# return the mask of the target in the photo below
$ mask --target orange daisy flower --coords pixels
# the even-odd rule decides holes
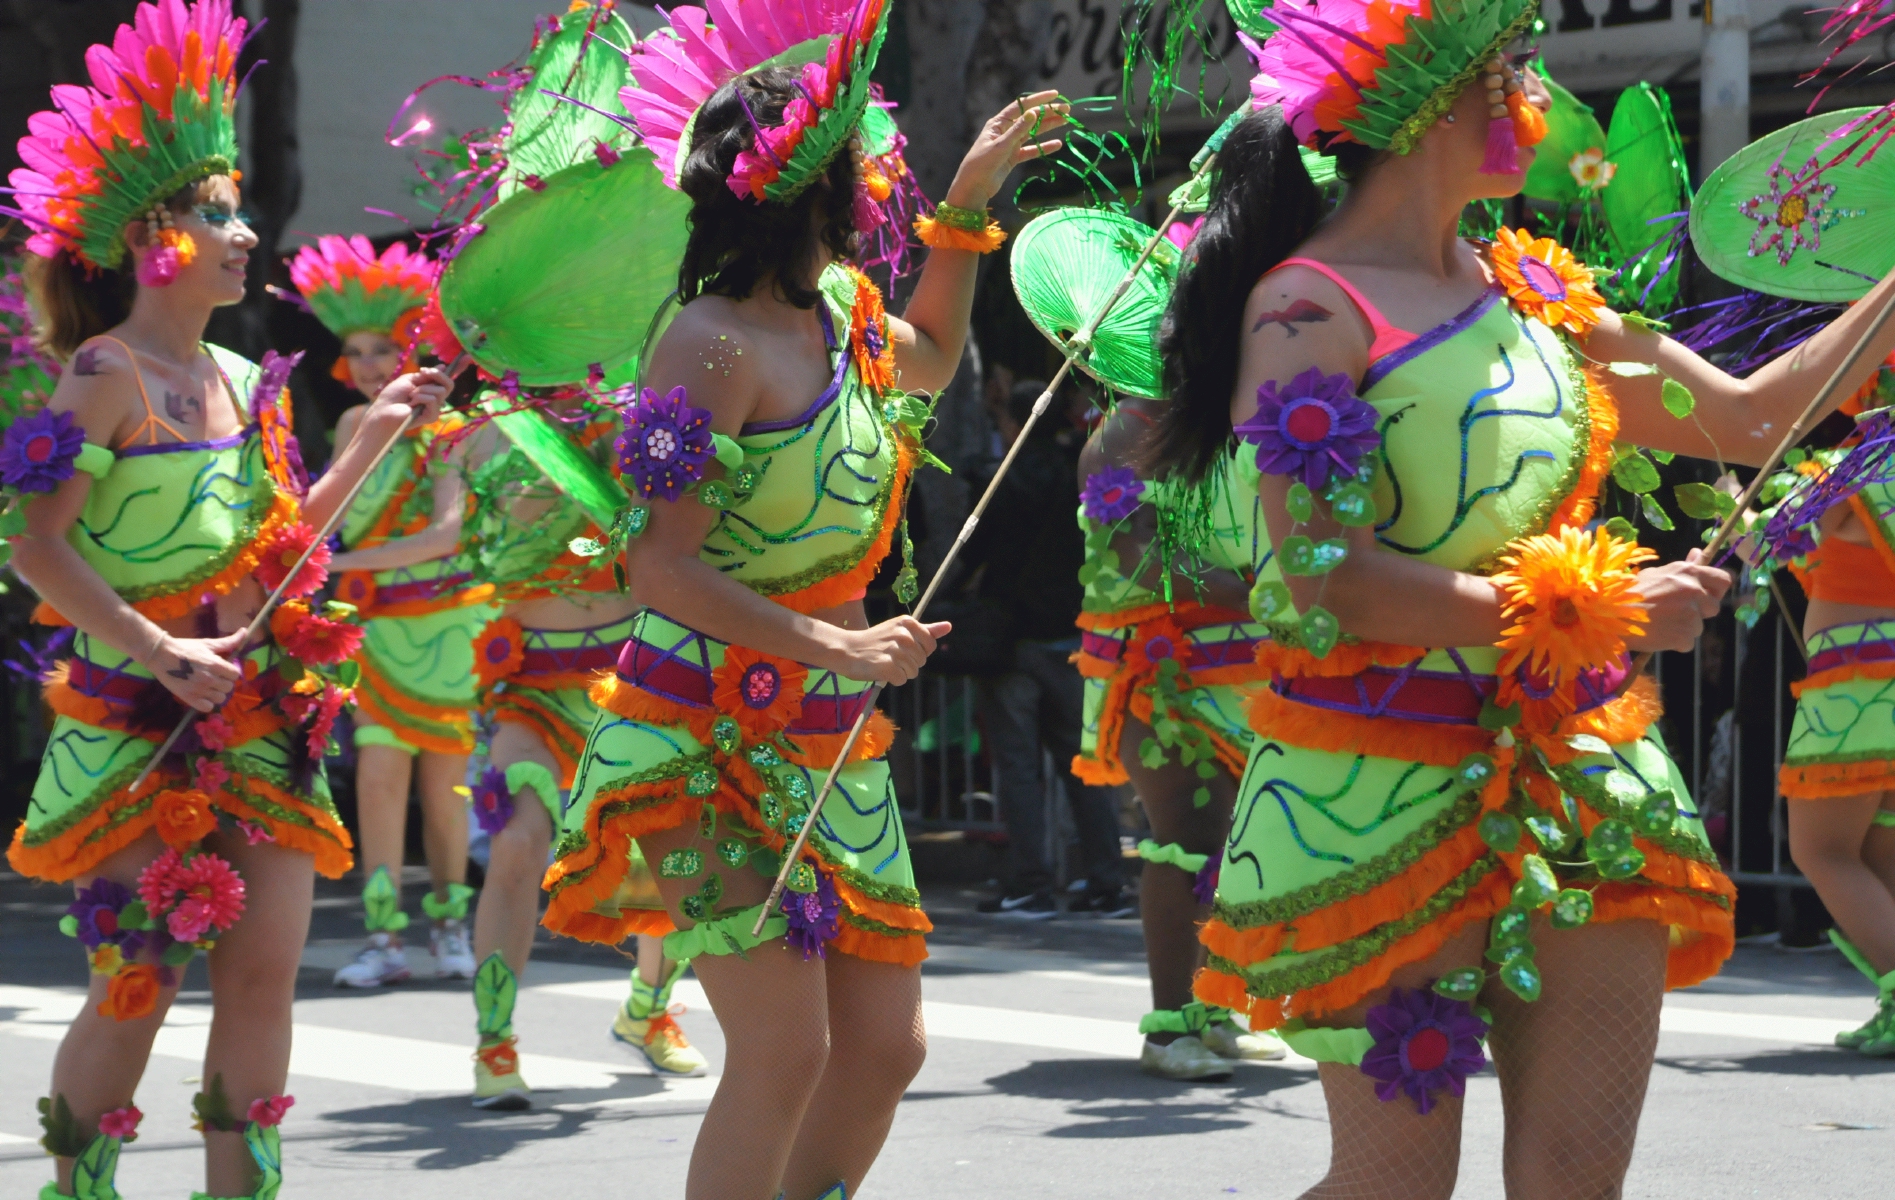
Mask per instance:
[[[1604,666],[1624,652],[1626,637],[1644,632],[1645,613],[1637,588],[1636,565],[1657,557],[1650,549],[1616,539],[1602,528],[1590,532],[1567,527],[1556,536],[1544,534],[1517,539],[1500,560],[1503,570],[1490,577],[1503,594],[1503,615],[1512,622],[1498,643],[1503,652],[1498,673],[1509,679],[1521,668],[1558,686],[1572,681],[1585,668]]]
[[[1533,239],[1526,232],[1504,228],[1498,229],[1490,253],[1496,276],[1517,310],[1551,327],[1563,328],[1576,337],[1585,337],[1599,320],[1606,306],[1589,270],[1568,251],[1550,238]]]
[[[474,642],[475,670],[480,690],[484,692],[516,673],[523,664],[524,648],[524,630],[518,621],[507,616],[490,621],[481,631]]]
[[[374,603],[378,588],[370,571],[348,571],[341,574],[334,595],[336,600],[350,605],[360,610],[368,610]]]
[[[858,372],[865,386],[872,392],[887,392],[895,387],[895,366],[893,345],[888,330],[883,300],[879,290],[867,276],[855,268],[848,268],[856,283],[855,297],[851,312],[850,346]]]
[[[808,669],[792,661],[733,645],[726,648],[724,662],[712,672],[714,705],[719,712],[733,717],[751,739],[765,738],[786,727],[800,712]]]

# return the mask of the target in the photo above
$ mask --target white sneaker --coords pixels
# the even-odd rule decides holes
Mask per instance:
[[[338,970],[334,978],[334,985],[340,987],[369,988],[406,980],[411,976],[402,946],[386,932],[378,932],[371,935],[367,944],[350,963]]]
[[[1221,1081],[1230,1079],[1234,1072],[1229,1062],[1210,1051],[1199,1037],[1185,1034],[1164,1045],[1159,1045],[1148,1039],[1143,1042],[1140,1058],[1140,1069],[1146,1073],[1164,1078],[1183,1081]]]
[[[436,965],[436,977],[442,979],[472,979],[477,971],[469,934],[464,921],[455,918],[435,923],[431,931],[431,946]]]
[[[1255,1061],[1275,1061],[1287,1057],[1287,1048],[1281,1037],[1273,1031],[1248,1031],[1232,1020],[1208,1024],[1201,1036],[1203,1044],[1215,1054],[1224,1059]]]

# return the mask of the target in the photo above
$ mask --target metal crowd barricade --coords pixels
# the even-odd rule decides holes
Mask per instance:
[[[889,754],[891,774],[904,820],[912,832],[958,831],[995,832],[1004,830],[998,809],[993,765],[980,742],[977,689],[972,677],[923,674],[906,687],[885,691],[884,705],[899,731]]]

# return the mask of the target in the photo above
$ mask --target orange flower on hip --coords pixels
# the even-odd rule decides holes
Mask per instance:
[[[119,972],[108,982],[106,999],[98,1007],[99,1014],[121,1021],[135,1020],[152,1014],[162,991],[158,968],[150,964],[135,964]]]
[[[1606,306],[1589,270],[1570,253],[1551,238],[1534,239],[1524,232],[1503,227],[1497,231],[1490,253],[1495,275],[1518,311],[1551,327],[1563,328],[1576,337],[1585,337],[1598,322]]]
[[[719,712],[733,717],[751,738],[766,737],[786,727],[800,712],[808,671],[801,664],[733,645],[726,648],[724,662],[712,672],[714,705]]]
[[[181,850],[187,849],[216,830],[217,823],[210,796],[199,790],[168,789],[158,793],[153,804],[155,828],[166,845]]]
[[[374,604],[377,588],[372,573],[367,571],[345,571],[340,577],[335,592],[335,599],[355,607],[359,610],[367,610]]]
[[[524,649],[524,629],[516,619],[503,617],[489,622],[481,631],[474,643],[475,671],[481,692],[491,690],[496,684],[518,672],[523,663]]]
[[[1636,565],[1656,558],[1651,550],[1617,539],[1601,527],[1592,532],[1568,528],[1555,535],[1538,535],[1517,539],[1499,561],[1503,569],[1491,578],[1502,594],[1504,617],[1513,622],[1501,635],[1499,673],[1507,681],[1522,669],[1556,687],[1571,683],[1584,669],[1607,666],[1625,651],[1626,638],[1645,632],[1645,610],[1637,588]]]
[[[1182,668],[1192,644],[1185,630],[1171,616],[1159,616],[1141,623],[1134,628],[1128,638],[1123,660],[1132,671],[1140,673],[1157,670],[1164,660],[1177,660]]]

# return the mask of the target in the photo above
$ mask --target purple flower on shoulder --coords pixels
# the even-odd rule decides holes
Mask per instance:
[[[703,478],[714,453],[709,411],[689,405],[686,389],[680,385],[663,398],[649,388],[623,412],[624,430],[616,443],[623,475],[631,478],[640,497],[675,500],[685,488]]]
[[[840,901],[832,882],[827,874],[817,871],[818,883],[815,891],[804,894],[786,891],[782,900],[782,908],[788,919],[786,939],[791,947],[802,951],[804,959],[825,957],[825,944],[838,936],[840,921]]]
[[[472,794],[472,806],[478,826],[490,835],[497,835],[505,828],[515,809],[504,771],[490,765],[482,773]]]
[[[0,483],[26,493],[49,493],[74,474],[76,460],[84,444],[84,433],[69,412],[54,413],[42,410],[14,420],[0,441]]]
[[[1334,475],[1352,476],[1363,455],[1380,443],[1376,409],[1356,396],[1353,383],[1346,374],[1326,375],[1314,367],[1279,388],[1275,381],[1266,382],[1257,390],[1258,408],[1253,417],[1233,430],[1239,438],[1258,447],[1256,463],[1265,474],[1302,474],[1304,484],[1318,492]]]
[[[137,956],[147,940],[145,932],[123,928],[120,923],[121,914],[134,898],[130,888],[106,878],[100,877],[81,890],[65,912],[77,922],[74,934],[89,951],[95,951],[102,945],[110,944],[118,947],[122,957],[129,960]]]
[[[1383,1101],[1392,1101],[1404,1092],[1415,1102],[1418,1113],[1430,1112],[1437,1094],[1443,1091],[1462,1097],[1466,1078],[1484,1067],[1486,1062],[1481,1040],[1489,1027],[1465,1001],[1449,999],[1428,989],[1409,991],[1395,987],[1386,1002],[1367,1011],[1366,1025],[1375,1042],[1361,1062],[1360,1071],[1378,1081],[1375,1094]]]
[[[1081,495],[1083,511],[1089,519],[1102,524],[1115,524],[1129,516],[1137,507],[1145,490],[1145,484],[1129,467],[1108,467],[1089,476]]]

